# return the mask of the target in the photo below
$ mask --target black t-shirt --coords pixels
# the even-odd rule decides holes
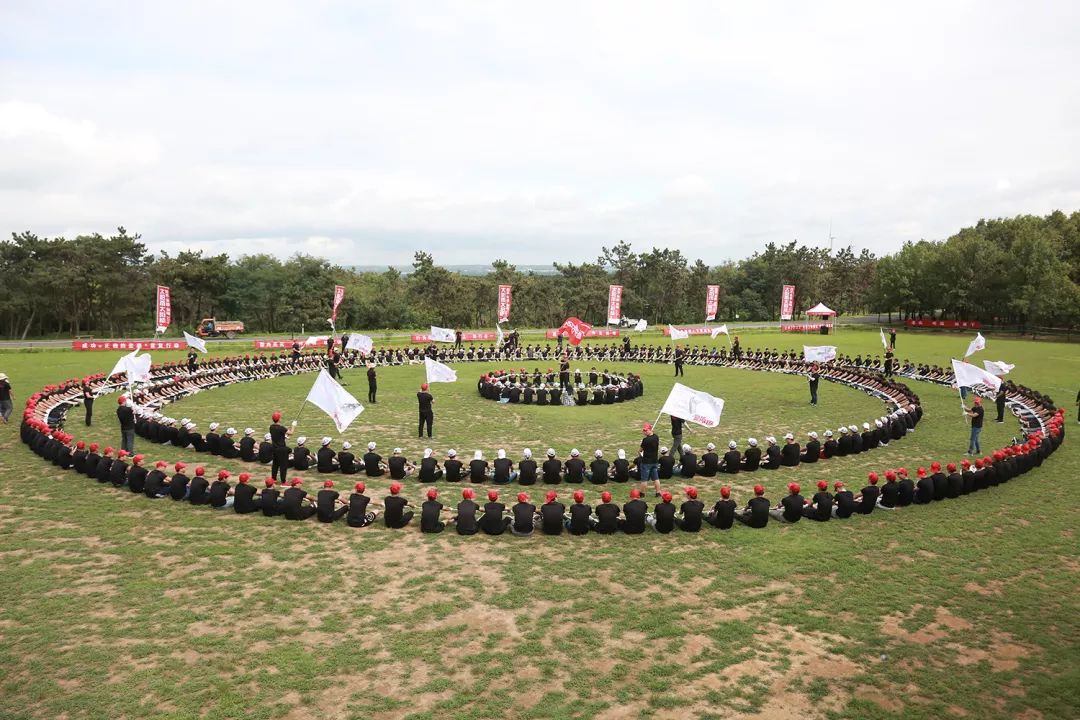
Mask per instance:
[[[802,516],[802,510],[805,505],[805,502],[802,496],[798,494],[790,494],[781,500],[781,504],[783,508],[783,517],[788,522],[797,522]]]
[[[257,510],[255,499],[256,488],[247,483],[239,483],[236,487],[234,493],[234,510],[238,513],[249,513]]]
[[[420,413],[431,413],[432,411],[433,396],[429,393],[425,391],[417,392],[418,405]]]
[[[716,526],[721,529],[730,529],[733,525],[736,506],[735,501],[730,499],[720,499],[714,506],[713,510],[716,514]]]
[[[585,463],[578,457],[572,457],[566,461],[565,466],[566,476],[565,480],[569,483],[580,483],[584,481]]]
[[[148,474],[148,470],[140,466],[133,465],[128,474],[128,485],[131,492],[136,493],[143,493],[145,486],[145,479]]]
[[[386,525],[392,527],[400,524],[404,513],[404,509],[407,503],[406,499],[396,495],[389,495],[384,500],[384,507],[385,511],[384,518]]]
[[[750,512],[750,516],[748,519],[748,526],[755,528],[762,528],[767,525],[769,518],[770,503],[765,497],[754,497],[748,503],[748,508]]]
[[[484,514],[479,523],[482,530],[488,534],[499,535],[503,533],[505,529],[503,515],[505,508],[504,503],[494,502],[489,502],[484,505]]]
[[[557,484],[561,482],[562,463],[558,459],[552,458],[545,461],[542,466],[543,472],[543,482],[549,484]]]
[[[155,469],[147,474],[143,492],[149,497],[155,497],[160,493],[166,478],[165,474],[159,470]]]
[[[169,487],[171,498],[175,500],[182,500],[186,492],[189,482],[189,478],[182,473],[177,473],[172,478]]]
[[[719,469],[719,458],[716,452],[709,451],[703,454],[701,458],[701,463],[698,471],[702,476],[709,477],[714,477],[717,473]],[[738,452],[734,451],[737,462],[739,456]]]
[[[301,511],[302,501],[307,497],[307,493],[303,489],[296,487],[288,487],[283,494],[283,500],[284,514],[287,519],[294,520],[298,520],[302,519]]]
[[[382,471],[379,465],[382,459],[381,456],[373,452],[368,452],[362,457],[367,475],[372,476],[377,476],[382,474]]]
[[[418,478],[421,482],[434,482],[436,478],[435,474],[438,467],[438,463],[436,459],[432,457],[428,457],[421,460],[419,469]]]
[[[606,483],[608,478],[608,474],[610,466],[607,461],[599,458],[596,458],[590,465],[590,470],[592,474],[592,482],[599,484]]]
[[[624,532],[631,534],[640,534],[644,532],[647,509],[645,502],[639,499],[628,501],[623,507],[623,512],[625,519],[623,525]]]
[[[672,479],[675,461],[674,458],[669,455],[664,455],[659,457],[658,463],[659,465],[658,473],[660,479]]]
[[[344,474],[355,474],[357,470],[355,463],[355,455],[346,450],[343,450],[337,454],[337,458],[339,465],[339,471]]]
[[[452,482],[460,481],[462,477],[461,472],[463,465],[461,461],[454,458],[446,460],[443,465],[445,473],[445,480]]]
[[[334,464],[336,453],[328,447],[323,447],[318,450],[316,455],[317,459],[317,468],[319,472],[333,472],[337,469]]]
[[[493,461],[494,469],[494,474],[493,478],[495,482],[508,482],[512,467],[512,462],[507,458],[498,458]]]
[[[682,523],[682,529],[688,531],[696,531],[701,528],[704,505],[698,500],[687,500],[681,504],[680,510],[683,516]]]
[[[210,487],[208,497],[209,504],[213,507],[220,507],[225,505],[230,485],[227,481],[221,480],[216,480]]]
[[[881,488],[881,504],[885,507],[895,507],[898,502],[900,494],[900,487],[898,483],[894,481],[888,481]]]
[[[929,478],[923,477],[917,483],[916,497],[919,503],[927,503],[932,501],[934,496],[933,481]]]
[[[800,446],[796,443],[791,442],[784,445],[781,450],[781,464],[785,466],[797,466],[800,461]]]
[[[400,455],[396,455],[390,457],[387,461],[387,465],[389,469],[390,478],[399,480],[406,478],[406,458]]]
[[[841,490],[835,494],[834,499],[837,509],[837,517],[842,518],[849,518],[857,509],[853,492],[849,490]]]
[[[482,459],[475,459],[469,462],[470,470],[470,482],[483,482],[486,478],[489,465],[487,461]]]
[[[654,464],[658,462],[659,452],[659,436],[652,434],[644,437],[640,445],[642,452],[642,463],[647,464]]]
[[[299,470],[305,470],[309,468],[310,464],[310,452],[307,447],[298,446],[292,450],[293,452],[292,468]]]
[[[630,468],[629,470],[629,462],[625,459],[615,459],[613,465],[614,471],[612,479],[616,482],[627,482],[629,479]]]
[[[287,429],[283,426],[277,423],[273,423],[269,428],[269,432],[271,436],[271,443],[276,447],[286,447],[286,435]]]
[[[909,505],[913,502],[915,491],[913,482],[909,479],[903,479],[896,482],[899,487],[898,492],[897,504],[900,506],[905,506]]]
[[[880,492],[876,485],[868,485],[862,489],[861,494],[862,498],[859,507],[859,511],[863,514],[870,514],[873,510],[876,504]]]
[[[531,459],[521,460],[518,467],[519,471],[518,483],[522,485],[532,485],[536,483],[537,477],[537,463]]]
[[[557,502],[546,503],[540,507],[540,512],[542,520],[542,530],[544,534],[553,535],[561,534],[564,526],[564,519],[565,507],[562,503]]]
[[[362,525],[365,519],[370,498],[363,494],[355,492],[350,495],[349,502],[349,509],[347,513],[347,522],[350,526],[357,527]]]
[[[971,417],[971,427],[976,428],[983,428],[984,410],[981,404],[976,404],[971,409],[972,416]]]
[[[683,429],[685,422],[685,420],[679,417],[671,416],[671,431],[673,436],[681,436],[683,433]]]
[[[826,491],[820,490],[814,494],[812,500],[813,504],[812,509],[812,515],[818,520],[825,521],[830,520],[833,503],[833,497]]]
[[[513,523],[515,531],[522,533],[527,533],[531,532],[534,526],[534,521],[536,510],[536,506],[530,503],[520,502],[513,506]]]
[[[478,528],[476,517],[476,513],[478,509],[478,505],[471,500],[462,500],[457,507],[457,514],[456,527],[459,534],[469,535],[477,533]]]
[[[281,495],[280,491],[275,488],[264,488],[261,493],[261,507],[265,516],[274,516],[280,513],[280,509],[278,506],[278,502]]]
[[[420,523],[422,532],[437,532],[443,505],[434,500],[426,500],[421,507]]]
[[[610,534],[616,532],[618,525],[619,507],[612,503],[602,503],[596,507],[597,524],[596,531],[605,534]]]
[[[686,453],[682,455],[680,475],[684,478],[690,478],[694,477],[698,470],[696,453]]]
[[[121,430],[134,430],[134,413],[131,407],[123,405],[117,408],[117,417],[118,417]]]
[[[654,508],[655,524],[655,528],[658,532],[665,533],[670,533],[674,528],[675,524],[674,519],[676,508],[674,504],[669,502],[663,502],[658,504]]]
[[[575,503],[569,507],[570,519],[569,530],[571,534],[578,535],[582,535],[588,532],[590,527],[591,507],[583,503]]]
[[[322,489],[317,493],[316,500],[317,514],[319,521],[328,522],[332,521],[333,513],[336,507],[336,501],[339,496],[337,491],[330,489]]]

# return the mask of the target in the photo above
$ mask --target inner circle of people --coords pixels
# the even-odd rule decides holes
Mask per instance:
[[[744,448],[731,439],[722,455],[710,441],[699,455],[683,438],[684,420],[671,416],[672,450],[662,443],[651,422],[641,425],[641,439],[633,458],[619,448],[610,460],[600,448],[592,452],[589,464],[575,447],[564,460],[550,447],[538,461],[529,447],[515,461],[501,448],[490,462],[479,449],[466,461],[452,448],[441,459],[428,447],[414,464],[398,446],[385,458],[374,441],[359,458],[347,440],[335,451],[333,437],[323,437],[314,453],[302,435],[289,447],[298,423],[286,426],[275,410],[261,444],[250,427],[238,441],[237,429],[211,422],[204,437],[190,418],[172,419],[153,409],[201,389],[324,367],[323,357],[303,354],[297,344],[290,355],[213,359],[200,368],[189,356],[187,377],[177,376],[175,363],[153,367],[149,386],[118,399],[122,449],[81,442],[61,430],[64,413],[100,389],[120,386],[116,377],[95,376],[47,388],[28,402],[23,421],[23,442],[55,465],[145,496],[293,520],[345,521],[351,527],[367,527],[381,515],[387,528],[404,529],[415,517],[409,500],[401,495],[402,481],[467,483],[455,508],[442,505],[439,488],[429,487],[419,513],[419,529],[432,534],[452,525],[460,535],[532,534],[643,533],[648,526],[661,533],[701,530],[704,525],[729,530],[736,523],[762,529],[772,520],[791,524],[803,519],[825,521],[956,498],[1003,483],[1040,465],[1063,441],[1063,412],[1041,393],[1011,383],[998,397],[1006,399],[1021,422],[1025,438],[977,459],[917,468],[914,480],[905,467],[869,473],[866,486],[856,491],[839,482],[817,481],[815,494],[805,499],[799,483],[789,483],[787,495],[774,506],[759,483],[742,509],[726,484],[709,512],[692,484],[684,484],[679,505],[660,481],[683,481],[795,466],[871,451],[912,434],[923,414],[917,395],[876,364],[843,356],[823,365],[808,363],[793,352],[692,350],[679,353],[682,362],[802,374],[810,380],[811,402],[816,404],[818,378],[853,386],[885,401],[893,410],[871,422],[808,433],[804,446],[789,432],[780,444],[775,437],[747,438]],[[271,466],[271,474],[258,489],[244,471],[232,487],[228,470],[219,470],[213,483],[200,465],[189,478],[186,463],[157,461],[151,471],[132,447],[135,434],[153,442]],[[310,472],[392,479],[388,495],[380,503],[369,498],[365,482],[354,482],[346,499],[328,477],[313,496],[304,489],[304,480],[290,473]],[[375,366],[414,362],[421,354],[410,350],[381,350],[366,358],[346,357],[330,348],[325,359],[335,372],[338,366],[368,367],[369,400],[375,400]],[[552,485],[637,483],[621,508],[605,489],[596,508],[586,504],[584,491],[573,488],[567,506]],[[674,352],[640,347],[635,355],[625,343],[621,355],[609,347],[577,348],[577,357],[670,362]],[[953,380],[943,368],[903,363],[898,375],[946,385]],[[418,389],[419,435],[431,437],[434,399],[426,382]],[[603,371],[590,384],[642,393],[641,379],[633,374],[615,375]],[[515,482],[521,486],[546,485],[542,505],[523,490],[509,508],[499,493]],[[421,355],[473,360],[473,349],[443,354],[428,348]],[[478,386],[530,382],[520,370],[517,379],[503,382],[486,372]],[[509,359],[543,358],[548,351],[515,348]],[[477,484],[490,483],[484,506],[477,503]],[[981,405],[976,395],[973,406],[981,429]],[[656,501],[651,511],[643,498],[651,490]],[[568,353],[559,367],[569,375]],[[1004,402],[999,403],[998,421],[1002,423]]]

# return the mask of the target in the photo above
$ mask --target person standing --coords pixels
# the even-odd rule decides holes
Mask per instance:
[[[966,410],[966,414],[971,420],[971,431],[967,453],[969,455],[981,455],[980,436],[983,426],[984,412],[981,403],[981,398],[975,395],[972,407]]]
[[[125,450],[130,454],[134,454],[134,413],[131,407],[127,403],[127,397],[122,395],[118,399],[117,415],[119,422],[121,434],[121,449]]]
[[[819,366],[815,362],[811,367],[810,372],[808,375],[808,380],[811,399],[810,404],[816,407],[818,400],[817,395],[820,377]]]
[[[999,388],[995,398],[997,413],[996,423],[1004,423],[1004,415],[1006,407],[1006,402],[1007,398],[1005,385],[1003,382],[999,387]]]
[[[463,345],[462,344],[463,335],[461,329],[455,329],[455,349],[461,349]]]
[[[675,375],[676,377],[683,376],[684,374],[683,368],[685,360],[686,352],[685,348],[679,347],[677,345],[674,357]]]
[[[641,455],[640,468],[640,480],[643,492],[647,483],[652,480],[657,497],[661,491],[659,476],[659,437],[655,435],[651,424],[645,423],[642,430],[644,436],[640,446]]]
[[[95,396],[88,383],[84,380],[81,387],[81,394],[84,406],[85,414],[85,426],[90,427],[92,423],[93,407]]]
[[[197,370],[197,355],[194,349],[190,349],[187,355],[187,367],[189,374],[194,374]]]
[[[685,419],[675,416],[670,416],[671,424],[671,432],[673,440],[672,448],[678,453],[681,459],[683,442],[683,431],[685,423]]]
[[[376,369],[374,363],[369,363],[367,368],[368,392],[368,401],[373,404],[377,403],[376,397],[377,389],[377,382]]]
[[[269,429],[270,440],[273,448],[271,476],[283,486],[286,484],[290,452],[287,442],[287,438],[291,431],[280,424],[281,418],[281,413],[276,411],[272,415],[272,423]]]
[[[896,332],[895,328],[890,328],[889,333],[889,347],[895,349],[896,337]]]
[[[433,416],[433,397],[428,391],[429,385],[423,382],[417,395],[419,414],[418,433],[418,437],[423,437],[424,428],[426,424],[427,435],[428,439],[432,437]]]
[[[8,424],[13,408],[13,400],[12,387],[6,373],[0,373],[0,417],[4,424]]]

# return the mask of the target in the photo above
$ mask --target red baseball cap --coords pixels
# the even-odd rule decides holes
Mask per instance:
[[[844,486],[844,482],[838,480],[834,482],[834,490],[837,491],[841,490]],[[894,474],[893,479],[895,479],[895,475]],[[888,477],[888,472],[887,475]]]
[[[611,501],[612,497],[610,491],[602,491],[601,498],[602,502],[607,503]]]
[[[491,489],[493,490],[489,490],[487,496],[489,501],[493,502],[498,500],[499,496],[497,490]]]
[[[365,483],[361,481],[354,484],[354,490],[359,493],[363,493],[366,489]]]
[[[546,502],[551,503],[549,502],[554,502],[557,498],[557,493],[552,490],[547,492],[546,497]]]
[[[692,499],[696,499],[698,494],[696,488],[691,486],[685,489],[685,493],[688,497]]]
[[[520,492],[517,497],[518,502],[524,503],[528,501],[529,497],[527,493],[523,492]]]
[[[633,499],[638,499],[642,496],[639,489],[635,488],[630,490],[630,498]]]
[[[661,493],[661,498],[664,503],[670,503],[672,499],[672,496],[670,492],[665,490]]]
[[[463,488],[462,495],[463,499],[472,499],[475,495],[475,494],[472,488]]]
[[[275,483],[275,479],[271,477],[269,477],[264,480],[265,484],[267,488],[273,487]]]
[[[230,477],[230,473],[226,470],[220,470],[218,474],[218,479],[221,480],[228,479],[226,478]]]
[[[282,416],[281,412],[276,411],[272,413],[272,421],[274,422],[278,422],[281,420]]]
[[[754,491],[755,495],[760,496],[764,494],[765,490],[762,485],[759,484],[754,486]]]
[[[426,493],[428,500],[435,500],[438,495],[438,490],[435,488],[429,488]]]
[[[324,481],[323,486],[325,488],[332,488],[334,485],[333,481],[328,479]]]
[[[201,466],[195,468],[195,474],[198,476],[203,476],[205,473],[205,469]]]
[[[828,489],[828,485],[827,481],[821,480],[819,480],[817,484],[818,489],[823,491]]]
[[[725,499],[729,498],[731,491],[729,486],[723,486],[720,491],[722,497]]]
[[[573,494],[573,500],[578,503],[583,503],[584,499],[584,493],[580,490],[576,490]]]
[[[947,464],[946,468],[948,472],[952,473],[956,471],[957,467],[955,463],[951,462]]]
[[[243,484],[247,484],[250,479],[250,474],[246,473],[241,473],[238,477],[238,481]]]
[[[420,387],[421,391],[426,391],[430,388],[429,387],[428,383],[422,383]]]
[[[789,490],[792,494],[796,494],[800,492],[801,488],[798,483],[793,482],[788,485]]]
[[[392,495],[397,495],[400,491],[402,487],[400,483],[395,482],[390,485],[389,490]]]

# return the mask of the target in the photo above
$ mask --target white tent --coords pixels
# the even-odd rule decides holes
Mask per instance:
[[[822,303],[818,303],[814,308],[807,310],[805,314],[808,316],[835,316],[836,312],[826,306]]]

